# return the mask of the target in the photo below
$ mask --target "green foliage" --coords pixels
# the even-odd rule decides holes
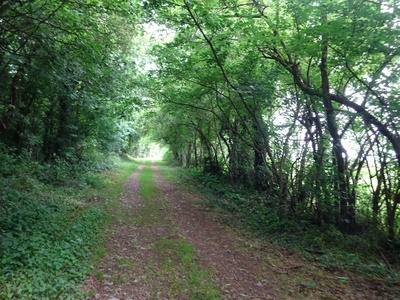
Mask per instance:
[[[149,73],[148,96],[158,105],[150,111],[148,127],[154,139],[170,147],[169,159],[189,168],[193,167],[219,175],[227,175],[232,182],[266,192],[266,200],[232,195],[233,200],[228,205],[233,212],[245,202],[268,214],[276,212],[281,222],[299,223],[337,226],[342,232],[355,233],[361,230],[379,232],[389,241],[399,239],[399,185],[400,148],[397,126],[399,122],[398,99],[399,26],[395,1],[376,2],[336,1],[284,1],[269,0],[246,3],[235,1],[184,1],[165,4],[160,1],[144,1],[145,17],[160,25],[153,39],[166,33],[169,37],[152,44],[152,60],[156,64]],[[252,222],[269,227],[269,219],[254,217]],[[285,220],[294,213],[301,221]],[[368,211],[367,219],[362,215]]]
[[[134,110],[138,107],[139,101],[131,86],[131,80],[135,71],[133,53],[128,53],[132,46],[133,25],[136,21],[134,7],[124,1],[64,1],[55,3],[39,0],[34,1],[12,1],[2,6],[1,15],[3,25],[0,31],[0,141],[5,143],[8,147],[14,147],[17,153],[28,152],[39,161],[66,160],[70,163],[88,154],[88,150],[104,153],[115,151],[125,151],[134,134],[131,123]],[[58,161],[55,178],[65,171],[62,161]]]
[[[163,160],[163,161],[156,162],[159,169],[159,170],[165,179],[175,184],[181,184],[182,182],[181,178],[181,174],[186,172],[180,168],[182,167],[177,166],[173,163]]]
[[[320,232],[337,242],[342,238],[331,226],[348,233],[358,233],[378,253],[381,245],[386,245],[393,253],[398,250],[399,231],[400,149],[398,129],[399,119],[399,28],[397,1],[282,1],[271,0],[243,3],[239,1],[144,1],[140,2],[99,0],[55,1],[36,0],[32,1],[7,1],[1,6],[0,57],[0,182],[10,189],[5,195],[5,200],[22,186],[37,191],[55,185],[59,188],[101,186],[97,178],[86,171],[101,171],[111,167],[107,159],[109,153],[145,155],[149,149],[140,143],[144,135],[169,147],[168,158],[180,165],[214,174],[201,179],[221,197],[215,203],[238,216],[260,234],[273,234],[286,238],[289,244],[303,232]],[[327,245],[328,237],[306,239],[318,251]],[[238,189],[226,188],[227,181],[237,184]],[[136,113],[142,107],[149,109],[146,113]],[[243,193],[248,186],[258,190]],[[28,178],[23,173],[34,175],[34,179]],[[34,198],[43,199],[38,191]],[[142,29],[143,36],[135,39]],[[136,26],[143,21],[149,24]]]
[[[0,165],[0,175],[6,177],[11,176],[15,171],[15,165],[17,161],[16,157],[11,150],[12,149],[8,149],[5,145],[0,142],[0,161],[2,162]]]
[[[286,220],[280,220],[277,213],[278,203],[273,197],[266,198],[263,194],[257,193],[243,186],[233,186],[229,183],[228,178],[221,178],[221,176],[217,176],[197,171],[190,171],[190,176],[201,183],[204,189],[213,195],[209,201],[209,205],[222,209],[237,217],[241,224],[250,228],[261,235],[268,234],[274,234],[279,235],[289,229],[298,228],[298,224],[291,223]],[[229,223],[235,219],[231,215],[227,215],[225,221]]]
[[[80,287],[89,270],[89,265],[92,249],[98,242],[97,238],[108,217],[102,209],[84,202],[89,196],[89,187],[102,187],[100,178],[94,175],[83,175],[79,178],[88,180],[80,184],[69,180],[70,173],[68,164],[59,164],[56,171],[57,177],[45,183],[40,175],[45,168],[33,161],[17,159],[13,160],[9,158],[6,164],[14,163],[12,175],[5,177],[7,168],[3,168],[0,180],[1,187],[0,200],[0,234],[1,238],[0,251],[0,267],[2,271],[0,275],[0,298],[5,299],[78,299],[83,297]],[[58,183],[59,187],[49,183]],[[61,182],[68,183],[61,186]]]
[[[376,235],[345,235],[332,225],[317,226],[310,220],[305,219],[301,213],[284,219],[278,217],[278,203],[275,199],[242,187],[233,186],[223,178],[192,170],[186,173],[190,176],[184,179],[192,183],[203,192],[207,193],[208,205],[223,212],[219,216],[225,223],[246,229],[277,244],[297,250],[306,258],[318,262],[322,268],[341,270],[346,269],[364,273],[370,276],[396,280],[400,277],[400,271],[395,267],[398,263],[396,256],[399,249],[385,250],[385,246]],[[388,257],[392,263],[387,261]]]
[[[163,160],[164,161],[168,163],[169,164],[176,164],[177,162],[174,158],[174,157],[173,153],[169,150],[170,151],[165,152],[162,158]]]

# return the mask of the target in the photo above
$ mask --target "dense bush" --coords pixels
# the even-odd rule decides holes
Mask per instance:
[[[80,287],[88,271],[88,265],[91,249],[96,242],[101,229],[107,219],[107,215],[99,208],[85,202],[88,196],[88,192],[91,187],[100,187],[101,183],[97,175],[81,171],[79,173],[64,161],[56,161],[51,165],[41,165],[23,156],[18,157],[4,151],[0,153],[2,160],[0,171],[0,237],[0,267],[2,271],[0,275],[0,299],[76,299],[83,296]]]

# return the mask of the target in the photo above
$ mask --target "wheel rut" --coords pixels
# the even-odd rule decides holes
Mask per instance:
[[[190,188],[186,188],[166,180],[156,164],[147,165],[142,164],[128,179],[124,185],[125,192],[108,208],[112,219],[105,233],[104,255],[85,282],[82,288],[89,293],[87,299],[103,300],[190,299],[208,300],[215,299],[387,299],[386,288],[378,284],[372,289],[367,289],[372,286],[367,280],[347,274],[348,281],[337,280],[344,277],[342,272],[326,271],[315,265],[305,261],[292,251],[266,243],[260,243],[221,223],[204,205],[204,197]],[[207,281],[211,282],[209,293],[195,286],[202,285]],[[142,175],[147,172],[148,181],[142,180]]]
[[[150,166],[140,165],[138,169],[130,176],[124,185],[125,192],[111,211],[112,222],[106,232],[105,255],[91,276],[86,279],[84,289],[88,291],[92,291],[88,299],[103,300],[142,299],[177,299],[176,295],[170,298],[167,285],[171,284],[170,280],[157,276],[159,259],[155,253],[154,246],[159,240],[166,238],[186,241],[194,246],[199,263],[201,267],[211,271],[220,287],[220,297],[214,299],[280,299],[268,282],[268,275],[258,262],[256,257],[249,252],[244,254],[235,249],[236,246],[218,222],[207,215],[202,205],[198,204],[199,196],[193,192],[182,189],[164,179],[156,164]],[[146,167],[151,167],[158,192],[155,203],[161,213],[158,217],[163,221],[155,220],[151,222],[141,222],[145,201],[140,192],[141,188],[139,181],[142,170]],[[179,299],[196,299],[183,292]]]
[[[265,264],[257,256],[257,254],[249,249],[244,249],[238,250],[239,246],[236,240],[231,238],[232,233],[227,230],[214,219],[208,216],[204,207],[200,202],[200,195],[189,190],[184,190],[165,180],[159,171],[157,166],[153,165],[156,183],[158,188],[172,206],[174,219],[179,225],[180,231],[180,235],[194,245],[196,249],[200,260],[205,267],[211,269],[217,278],[221,288],[224,299],[283,299],[274,289],[270,281],[272,275],[264,268]]]

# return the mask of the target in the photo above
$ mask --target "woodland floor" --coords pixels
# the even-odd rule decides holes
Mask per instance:
[[[208,209],[204,204],[203,196],[168,180],[161,174],[156,164],[140,166],[130,177],[125,184],[125,191],[112,211],[113,220],[106,232],[105,253],[101,261],[84,285],[84,289],[89,292],[89,299],[121,300],[134,299],[374,299],[400,299],[399,286],[388,286],[382,281],[347,272],[330,271],[322,269],[313,263],[302,259],[293,251],[254,238],[250,238],[240,231],[226,225],[219,221],[218,214]],[[145,168],[150,168],[153,175],[153,195],[145,195],[139,182],[141,174]]]

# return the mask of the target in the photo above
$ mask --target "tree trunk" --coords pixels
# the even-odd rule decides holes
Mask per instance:
[[[254,185],[255,189],[260,191],[268,189],[268,184],[265,179],[265,172],[263,169],[264,166],[265,148],[263,141],[262,134],[259,130],[259,126],[253,122],[253,127],[254,133],[253,138],[254,158],[254,162],[253,166],[254,170]]]
[[[189,141],[187,148],[186,155],[186,168],[190,168],[191,164],[191,160],[192,148],[192,141]]]
[[[352,196],[347,183],[346,174],[346,167],[344,158],[345,152],[340,139],[336,124],[335,115],[329,91],[329,82],[327,68],[328,47],[328,43],[323,37],[321,62],[320,67],[322,84],[323,102],[326,114],[328,130],[332,139],[332,144],[335,160],[337,172],[337,182],[338,191],[337,189],[339,204],[339,225],[342,231],[346,232],[350,232],[354,231],[355,223],[355,218],[349,214],[349,202],[351,202],[354,208],[355,200],[351,199]]]

